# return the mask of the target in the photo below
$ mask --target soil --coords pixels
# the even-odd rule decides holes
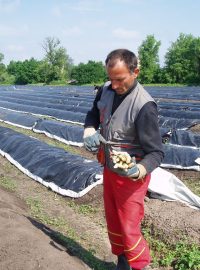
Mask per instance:
[[[51,236],[53,233],[49,228],[45,228],[44,226],[33,219],[28,214],[26,204],[20,199],[13,194],[2,188],[0,190],[0,230],[1,234],[0,251],[0,270],[23,270],[27,269],[31,270],[40,269],[44,270],[48,269],[52,270],[57,269],[71,269],[75,270],[79,269],[83,270],[90,269],[79,259],[71,256],[67,253],[65,248],[52,240]]]
[[[102,184],[96,187],[79,199],[73,199],[56,194],[25,175],[12,165],[4,158],[0,156],[0,179],[8,178],[16,183],[16,189],[12,192],[0,186],[0,231],[1,235],[0,248],[0,270],[35,270],[39,269],[50,270],[70,270],[95,269],[89,261],[79,256],[78,250],[84,250],[87,256],[87,250],[94,250],[92,260],[96,262],[105,262],[105,270],[110,269],[114,269],[116,258],[110,253],[110,247],[107,236],[104,216],[102,196]],[[169,202],[152,199],[148,193],[145,202],[145,218],[143,222],[149,225],[152,234],[159,234],[161,239],[174,243],[186,236],[192,242],[200,243],[200,211],[189,207],[182,203],[178,202]],[[67,245],[56,237],[56,233],[60,232],[72,241],[69,233],[70,229],[66,232],[50,224],[47,226],[32,215],[29,208],[26,203],[29,198],[39,199],[41,203],[43,211],[49,216],[54,217],[62,217],[66,221],[69,228],[73,229],[73,233],[77,236],[77,241],[74,241],[75,249],[68,249]],[[181,180],[191,179],[198,182],[200,178],[199,172],[178,170],[170,170]],[[98,211],[87,214],[78,212],[72,205],[74,203],[80,206],[89,205]],[[90,158],[94,158],[94,156],[82,150],[82,154]],[[200,126],[195,128],[195,132],[200,132]]]

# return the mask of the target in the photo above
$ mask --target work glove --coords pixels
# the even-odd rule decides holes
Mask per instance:
[[[99,134],[93,127],[87,127],[89,128],[85,128],[84,131],[83,137],[84,145],[87,150],[91,152],[97,152],[100,145]]]
[[[135,157],[131,157],[131,162],[129,159],[129,168],[125,168],[124,166],[126,165],[127,167],[128,165],[121,163],[116,163],[113,168],[115,172],[122,176],[128,177],[132,179],[134,181],[144,178],[146,176],[147,172],[145,168],[142,164],[136,164],[136,162]]]
[[[140,179],[143,179],[146,175],[147,173],[145,167],[141,164],[135,164],[132,168],[124,170],[124,169],[119,168],[115,169],[115,172],[122,176],[128,177],[132,179],[130,180],[136,181]]]
[[[133,180],[137,180],[142,179],[146,176],[147,172],[145,167],[141,164],[137,164],[138,169],[139,173],[138,176],[134,177],[133,176]]]
[[[134,166],[129,169],[116,168],[115,171],[117,173],[122,176],[133,178],[137,177],[139,174],[138,166],[135,164]]]

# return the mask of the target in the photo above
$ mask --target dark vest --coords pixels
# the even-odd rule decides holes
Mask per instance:
[[[111,114],[113,103],[115,93],[108,86],[111,84],[108,82],[104,85],[101,97],[97,104],[98,108],[100,112],[100,127],[101,133],[106,140],[111,143],[104,145],[104,149],[106,161],[106,166],[113,170],[113,165],[110,158],[110,153],[113,149],[117,151],[124,151],[128,152],[131,156],[135,156],[137,160],[141,160],[144,156],[144,152],[141,146],[137,137],[137,133],[135,127],[135,121],[141,109],[146,103],[150,101],[154,101],[153,99],[142,86],[138,82],[132,93],[128,94],[119,106],[111,116]]]

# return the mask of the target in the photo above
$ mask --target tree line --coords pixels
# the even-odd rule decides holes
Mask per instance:
[[[100,84],[107,80],[104,63],[100,61],[98,62],[90,60],[86,64],[82,63],[75,65],[73,63],[73,59],[67,54],[67,50],[62,46],[59,38],[47,37],[42,44],[45,54],[43,60],[37,60],[32,57],[28,60],[20,61],[16,61],[12,60],[7,66],[3,64],[4,55],[0,52],[0,84],[62,84],[73,83],[81,85],[84,84]],[[163,66],[160,65],[159,56],[159,49],[161,45],[161,42],[156,40],[154,35],[148,35],[139,47],[138,50],[138,54],[140,69],[139,81],[144,84],[163,84],[175,84],[200,85],[200,38],[189,34],[185,34],[181,33],[175,42],[172,42],[164,57],[164,62]]]

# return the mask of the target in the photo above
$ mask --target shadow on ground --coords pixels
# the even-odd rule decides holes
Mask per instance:
[[[70,256],[75,256],[81,260],[92,269],[97,270],[113,270],[115,266],[115,264],[110,262],[106,262],[101,260],[94,256],[92,251],[88,251],[81,246],[75,241],[59,232],[53,230],[45,225],[30,217],[26,216],[26,217],[32,224],[33,225],[51,238],[50,245],[61,251],[63,251],[67,252]]]

